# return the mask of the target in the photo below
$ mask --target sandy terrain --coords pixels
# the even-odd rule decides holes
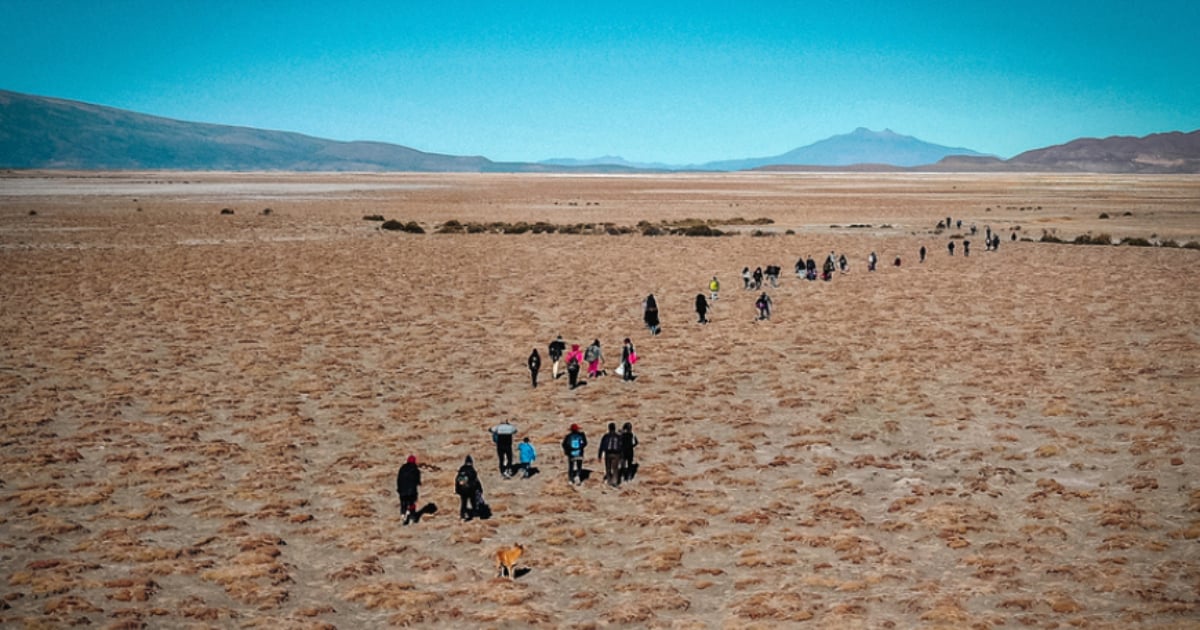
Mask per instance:
[[[1088,232],[1179,242],[1200,240],[1200,178],[988,175],[695,175],[616,177],[449,175],[236,175],[174,174],[0,176],[0,625],[8,627],[443,627],[1186,628],[1200,624],[1200,251],[1184,248],[1070,245],[1008,240],[1051,232],[1067,240]],[[370,213],[435,228],[446,221],[612,222],[770,217],[771,225],[737,224],[731,237],[540,234],[416,234],[382,231]],[[642,443],[636,480],[615,490],[594,476],[579,488],[567,485],[558,443],[572,421],[585,426],[594,449],[609,421],[633,423]],[[627,335],[641,354],[635,383],[604,376],[573,392],[543,369],[541,388],[530,388],[524,359],[560,333],[571,343],[600,338],[612,366]],[[486,428],[510,417],[539,449],[541,473],[528,480],[502,480]],[[475,455],[494,518],[460,523],[451,480],[465,454]],[[440,509],[402,527],[394,485],[395,471],[409,453],[419,457],[425,481],[420,502]],[[756,323],[738,272],[769,263],[784,267],[772,321]],[[790,273],[797,256],[821,258],[832,249],[849,255],[852,270],[828,283],[800,281]],[[495,579],[492,552],[515,541],[527,547],[518,579]],[[709,326],[696,325],[691,303],[715,272],[724,285]],[[640,323],[640,301],[652,291],[659,299],[665,331],[652,338]],[[977,224],[971,257],[947,256],[946,242]],[[1005,237],[998,253],[983,251],[985,224]],[[931,233],[945,216],[964,219],[964,230]],[[865,272],[870,251],[880,254],[880,271]]]

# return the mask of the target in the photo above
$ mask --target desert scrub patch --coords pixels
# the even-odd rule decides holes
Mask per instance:
[[[406,223],[394,219],[383,222],[379,228],[392,231],[400,231],[408,233],[420,234],[424,234],[425,230],[418,224],[414,221],[410,221]]]

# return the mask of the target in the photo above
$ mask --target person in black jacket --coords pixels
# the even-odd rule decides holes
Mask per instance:
[[[469,455],[465,459],[464,463],[458,470],[455,481],[455,491],[460,498],[460,518],[465,521],[472,519],[479,507],[479,499],[482,494],[482,487],[473,464],[473,458]]]
[[[621,450],[621,439],[616,429],[616,424],[609,422],[608,431],[601,439],[598,455],[598,461],[603,460],[605,467],[605,481],[611,486],[618,486],[620,482],[619,475],[619,469]]]
[[[418,468],[415,456],[411,455],[407,459],[406,463],[401,466],[398,472],[396,481],[402,515],[405,517],[403,522],[404,526],[416,518],[416,506],[418,499],[418,488],[421,483],[419,466]]]
[[[643,303],[644,311],[644,322],[649,330],[654,336],[660,333],[660,317],[656,299],[653,294],[649,294]]]
[[[708,324],[707,313],[709,307],[709,303],[703,293],[698,293],[695,299],[695,307],[698,317],[698,323],[703,324]]]
[[[537,386],[537,378],[541,363],[541,359],[537,349],[535,347],[528,359],[528,365],[531,376],[532,385],[535,389]]]
[[[623,426],[620,436],[621,445],[619,471],[618,475],[621,482],[632,480],[635,471],[634,456],[634,450],[638,445],[638,440],[633,432],[631,422],[626,422]]]
[[[548,345],[548,351],[549,357],[552,362],[552,378],[557,379],[559,375],[559,364],[567,346],[559,334],[556,339]]]
[[[583,483],[583,460],[587,442],[586,436],[578,424],[572,424],[569,432],[562,441],[562,449],[568,460],[568,474],[571,484]]]

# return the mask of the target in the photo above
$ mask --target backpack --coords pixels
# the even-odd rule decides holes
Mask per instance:
[[[597,361],[599,351],[598,347],[593,345],[588,347],[585,353],[585,360],[589,362]]]
[[[471,476],[467,470],[460,470],[456,476],[455,483],[456,492],[460,494],[466,495],[470,494],[472,484],[471,481]]]
[[[568,447],[572,454],[581,452],[583,447],[582,436],[576,433],[570,435],[568,439]]]
[[[572,354],[569,359],[567,365],[568,369],[578,369],[579,367],[578,354]]]

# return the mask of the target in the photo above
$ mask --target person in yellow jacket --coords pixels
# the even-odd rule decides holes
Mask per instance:
[[[715,302],[718,298],[720,286],[719,282],[715,274],[710,282],[709,286],[711,297],[711,301]]]

